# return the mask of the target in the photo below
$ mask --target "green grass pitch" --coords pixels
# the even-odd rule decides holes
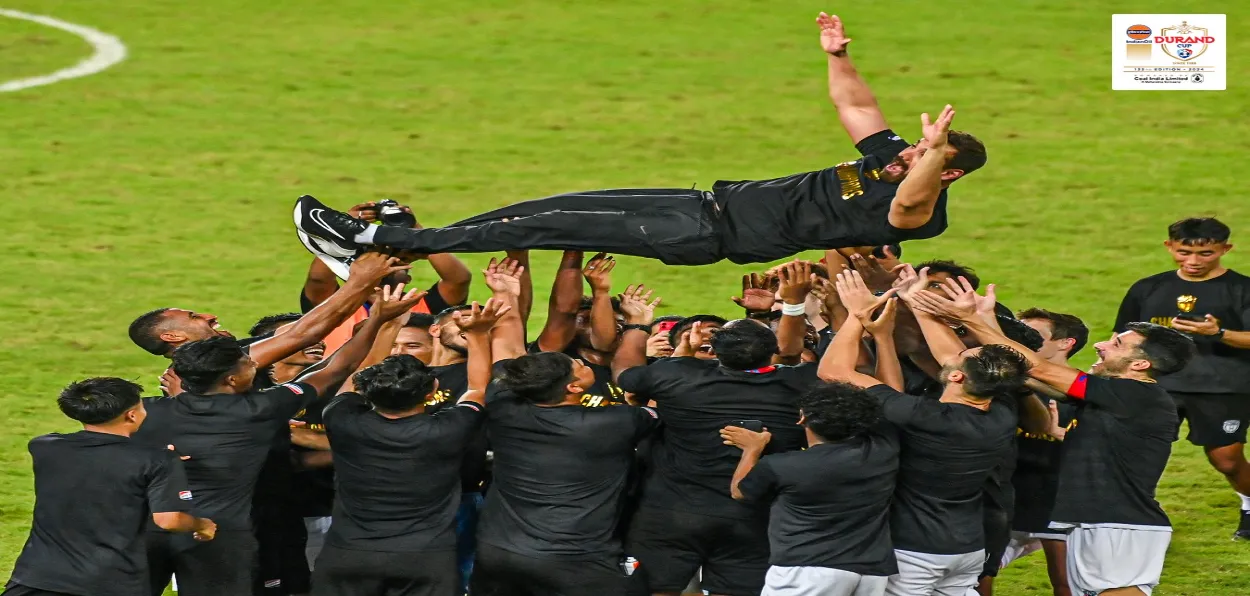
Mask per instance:
[[[296,241],[289,218],[292,199],[306,192],[339,206],[388,197],[412,204],[425,223],[437,225],[513,201],[591,188],[708,185],[715,180],[771,177],[824,167],[856,156],[826,98],[824,64],[813,19],[820,9],[841,14],[854,41],[850,49],[896,130],[911,139],[919,135],[919,114],[952,102],[959,110],[955,126],[978,134],[989,146],[990,165],[951,190],[951,229],[939,239],[907,245],[908,259],[948,257],[973,265],[1013,309],[1036,305],[1081,315],[1103,336],[1129,283],[1170,266],[1160,244],[1166,224],[1183,216],[1214,213],[1234,227],[1234,242],[1250,231],[1246,160],[1250,15],[1229,0],[1184,7],[1163,1],[861,2],[656,0],[416,2],[341,0],[327,2],[7,0],[3,6],[90,26],[120,37],[131,50],[127,62],[90,77],[0,96],[0,254],[0,421],[0,568],[8,569],[26,537],[32,500],[27,440],[35,434],[73,429],[53,405],[58,388],[85,375],[120,375],[155,388],[164,363],[129,344],[124,327],[136,314],[157,306],[177,305],[215,313],[238,334],[264,314],[293,310],[309,257]],[[1237,514],[1235,496],[1194,447],[1180,442],[1159,494],[1177,527],[1159,595],[1240,596],[1250,592],[1250,544],[1229,542]],[[1115,12],[1229,12],[1228,92],[1111,92],[1108,28]],[[664,268],[656,263],[625,259],[614,275],[619,285],[644,280],[666,298],[662,313],[732,312],[740,267]],[[0,82],[68,67],[90,51],[72,34],[0,17]],[[1002,573],[999,594],[1047,594],[1043,558],[1036,554]],[[539,254],[534,266],[541,305],[556,260]],[[1228,264],[1250,270],[1237,250]]]

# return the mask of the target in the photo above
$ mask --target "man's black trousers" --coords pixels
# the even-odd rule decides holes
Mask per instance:
[[[490,252],[529,249],[600,251],[656,259],[671,265],[704,265],[722,260],[719,229],[719,209],[710,192],[689,189],[619,189],[567,194],[519,203],[440,228],[412,229],[383,226],[376,231],[374,243],[426,254]]]

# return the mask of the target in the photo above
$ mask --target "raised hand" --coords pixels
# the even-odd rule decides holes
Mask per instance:
[[[371,317],[379,317],[385,322],[404,316],[408,316],[411,310],[420,300],[424,298],[427,292],[415,289],[403,294],[404,284],[400,283],[393,288],[389,285],[384,286],[375,299],[370,313]]]
[[[515,296],[519,296],[521,292],[521,280],[524,268],[519,262],[508,258],[501,260],[492,258],[483,273],[487,287],[494,293]]]
[[[1061,419],[1058,407],[1058,402],[1051,399],[1048,403],[1048,410],[1049,416],[1047,434],[1058,441],[1063,441],[1066,437],[1067,428],[1061,424]]]
[[[610,273],[614,269],[616,262],[613,257],[601,252],[592,257],[583,269],[583,275],[594,293],[606,293],[611,291],[611,278]]]
[[[764,274],[753,273],[742,277],[742,297],[731,297],[731,300],[749,312],[767,312],[771,310],[775,302],[775,292],[772,288],[772,281],[768,275]]]
[[[674,347],[670,344],[667,333],[660,333],[649,338],[646,344],[646,356],[649,358],[664,358],[672,356],[674,352]]]
[[[376,206],[376,202],[370,201],[353,206],[346,212],[351,216],[367,222],[374,222],[378,220],[379,211]]]
[[[874,336],[892,336],[894,331],[896,321],[898,298],[894,296],[896,290],[890,290],[874,304],[872,309],[857,311],[852,314],[858,318],[865,329]],[[878,307],[882,307],[874,319],[873,313],[877,311]]]
[[[822,49],[828,54],[840,54],[845,52],[847,46],[852,40],[846,37],[843,24],[838,15],[831,15],[821,12],[816,20],[821,30],[820,38]]]
[[[380,252],[371,251],[363,254],[352,263],[349,272],[349,282],[373,285],[390,274],[410,269],[412,265],[405,263],[400,259]]]
[[[778,275],[780,282],[778,293],[785,304],[803,304],[812,289],[812,283],[811,262],[796,260],[781,266],[778,270]]]
[[[651,299],[653,291],[640,284],[629,286],[623,294],[619,295],[620,309],[625,316],[627,324],[650,325],[654,319],[655,308],[661,303],[661,298],[657,297],[653,300]]]
[[[502,316],[511,310],[511,306],[504,301],[491,298],[483,305],[475,301],[471,304],[469,309],[456,312],[457,325],[466,333],[481,333],[488,332]]]
[[[886,269],[878,259],[870,254],[865,256],[857,253],[850,256],[850,263],[861,276],[869,289],[875,292],[890,289],[898,277],[903,265],[898,265],[890,270]]]
[[[723,440],[724,444],[738,447],[744,451],[762,452],[771,439],[771,434],[765,429],[761,432],[755,432],[741,427],[733,426],[727,426],[718,431]]]
[[[857,271],[841,272],[836,277],[835,287],[842,303],[850,313],[854,314],[865,310],[871,311],[879,300],[869,289]]]
[[[996,298],[996,284],[987,284],[986,291],[984,296],[973,293],[975,301],[976,311],[979,315],[986,316],[992,318],[996,316],[997,299]]]
[[[181,380],[171,366],[160,376],[160,385],[162,393],[167,397],[173,397],[183,393],[183,389],[181,385]]]
[[[917,272],[911,264],[903,264],[899,270],[899,277],[891,286],[898,291],[898,296],[910,305],[910,299],[915,293],[925,291],[929,284],[928,275],[929,269],[926,267]]]
[[[967,320],[977,316],[976,294],[965,278],[960,277],[959,281],[949,280],[947,284],[941,287],[947,296],[943,297],[932,292],[922,291],[914,293],[909,299],[909,305],[913,310],[937,317],[955,321]]]
[[[931,150],[937,148],[944,147],[947,143],[949,130],[955,114],[954,108],[948,104],[944,108],[936,120],[931,122],[928,112],[921,115],[923,137],[928,143],[928,148]]]

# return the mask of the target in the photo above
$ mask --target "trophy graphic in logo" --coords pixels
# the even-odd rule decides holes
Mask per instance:
[[[1196,59],[1206,51],[1210,44],[1216,41],[1215,37],[1211,36],[1208,28],[1189,25],[1186,20],[1179,25],[1161,28],[1160,35],[1154,36],[1154,42],[1169,56],[1177,60],[1187,62]]]
[[[1197,302],[1197,298],[1191,295],[1182,295],[1176,298],[1176,305],[1181,314],[1186,314],[1193,312]]]

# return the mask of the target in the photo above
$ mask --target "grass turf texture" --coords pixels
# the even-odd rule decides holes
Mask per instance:
[[[140,352],[124,336],[129,320],[152,307],[174,305],[215,313],[238,334],[264,314],[293,310],[309,259],[290,229],[290,204],[305,192],[342,207],[388,196],[411,204],[427,225],[443,224],[509,202],[575,190],[618,187],[710,185],[716,179],[766,178],[819,168],[856,157],[826,99],[824,62],[813,19],[824,8],[847,21],[852,53],[895,129],[910,140],[919,136],[918,113],[956,105],[956,127],[974,132],[989,145],[990,165],[952,189],[951,228],[942,238],[907,245],[907,259],[951,258],[974,266],[1014,309],[1035,305],[1081,315],[1104,337],[1129,283],[1170,266],[1160,245],[1166,224],[1185,216],[1214,213],[1234,227],[1235,239],[1248,232],[1242,163],[1247,127],[1246,13],[1229,15],[1230,90],[1222,93],[1111,92],[1108,77],[1108,29],[1112,12],[1175,12],[1167,2],[964,2],[957,9],[919,2],[842,6],[809,2],[540,2],[536,1],[267,3],[234,0],[101,3],[10,0],[5,7],[81,23],[118,36],[131,48],[129,61],[96,76],[0,96],[6,141],[0,148],[0,186],[7,211],[0,236],[3,320],[0,390],[0,567],[8,569],[25,539],[33,499],[26,442],[32,435],[75,428],[55,410],[54,395],[68,381],[100,374],[138,379],[155,392],[164,361]],[[1237,517],[1235,496],[1194,447],[1180,442],[1159,493],[1177,528],[1159,595],[1243,595],[1250,581],[1250,545],[1228,541]],[[727,264],[693,269],[625,259],[613,274],[618,286],[644,280],[666,298],[660,313],[737,312],[730,300],[745,269]],[[0,18],[0,79],[47,73],[86,57],[87,46],[67,33]],[[1035,555],[1002,572],[1000,594],[1047,594],[1043,557]],[[535,255],[537,298],[534,327],[540,325],[556,255]],[[1233,13],[1234,2],[1215,2],[1202,11]],[[1228,264],[1250,269],[1236,251]],[[466,259],[478,270],[486,257]]]

